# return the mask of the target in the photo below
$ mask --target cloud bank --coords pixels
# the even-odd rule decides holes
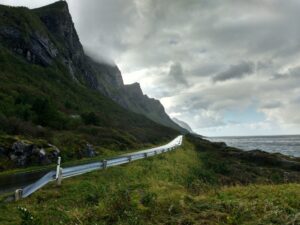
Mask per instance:
[[[162,0],[68,0],[70,9],[81,40],[86,50],[94,56],[117,63],[123,72],[125,83],[140,82],[145,93],[161,100],[169,114],[189,123],[194,130],[204,135],[247,135],[300,133],[300,85],[300,26],[295,22],[300,20],[300,2],[296,0],[255,0],[251,1],[237,0]],[[20,0],[13,3],[33,7],[53,2],[45,0],[38,1]],[[11,4],[12,1],[0,0],[0,3]]]

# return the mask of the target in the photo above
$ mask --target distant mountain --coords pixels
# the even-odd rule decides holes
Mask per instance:
[[[191,127],[185,122],[173,117],[172,120],[180,126],[186,130],[190,132],[188,133],[194,133]]]

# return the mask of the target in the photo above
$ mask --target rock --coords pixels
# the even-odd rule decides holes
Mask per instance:
[[[23,49],[19,48],[18,47],[15,51],[20,55],[24,54],[23,53]]]
[[[35,57],[30,57],[30,61],[44,66],[48,66],[52,64],[53,60],[57,55],[59,51],[55,48],[53,43],[47,38],[40,35],[39,33],[35,33],[32,37],[30,41],[29,48],[31,52],[31,54]],[[34,62],[32,59],[34,58]]]
[[[48,157],[50,160],[55,162],[60,154],[60,150],[54,145],[50,144],[48,144],[49,149],[48,147],[47,151]]]
[[[259,165],[265,166],[280,167],[286,169],[300,171],[300,162],[295,159],[285,156],[279,153],[270,153],[260,150],[255,150],[247,151],[238,150],[234,151],[230,151],[226,153],[230,155],[234,156],[247,161],[252,162]]]
[[[92,145],[88,143],[86,145],[85,152],[85,156],[88,157],[93,157],[97,154],[96,153]]]
[[[14,40],[19,39],[21,36],[21,32],[17,28],[10,26],[2,26],[0,29],[0,36],[2,36],[6,38],[12,38]]]
[[[22,141],[18,141],[14,143],[13,144],[11,148],[10,157],[10,158],[13,162],[14,161],[17,166],[26,166],[28,163],[29,159],[31,156],[33,152],[33,145],[31,144],[27,144]]]
[[[226,148],[227,146],[225,142],[213,142],[212,145],[213,145],[219,149],[222,150]]]
[[[19,155],[30,154],[32,151],[32,145],[26,144],[25,143],[21,141],[16,141],[18,142],[13,143],[12,148],[12,153],[18,156]]]
[[[56,146],[49,144],[45,146],[39,146],[35,144],[29,143],[24,142],[26,141],[17,141],[15,142],[14,142],[9,152],[9,159],[14,162],[15,165],[19,167],[27,166],[31,164],[38,164],[45,165],[56,162],[57,159],[60,153],[60,151]]]
[[[5,148],[1,147],[0,148],[0,158],[2,156],[6,156],[7,152],[7,150]]]
[[[70,118],[75,119],[80,119],[82,117],[80,115],[76,114],[72,115],[70,115]]]
[[[46,155],[46,153],[44,149],[40,149],[39,151],[39,155],[42,157]]]
[[[48,157],[46,152],[45,149],[41,148],[41,150],[40,148],[38,153],[39,159],[39,163],[45,165],[50,164],[51,162],[51,161]]]
[[[27,61],[31,62],[29,61],[31,61],[31,55],[30,51],[27,51],[26,57]]]

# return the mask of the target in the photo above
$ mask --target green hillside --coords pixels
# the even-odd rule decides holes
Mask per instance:
[[[6,149],[0,151],[0,171],[14,166],[9,163],[9,147],[17,140],[28,140],[32,143],[48,143],[56,145],[60,149],[65,160],[81,157],[78,153],[88,143],[101,148],[98,153],[101,154],[101,149],[122,150],[135,149],[167,141],[176,136],[178,132],[153,122],[142,115],[130,112],[96,90],[88,87],[82,77],[83,73],[73,80],[69,70],[64,63],[65,59],[69,57],[75,62],[74,56],[66,42],[52,35],[46,26],[35,13],[26,8],[17,8],[0,6],[0,123],[1,147]],[[52,52],[56,52],[57,56],[53,58],[48,55]]]

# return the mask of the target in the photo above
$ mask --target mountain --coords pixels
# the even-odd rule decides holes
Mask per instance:
[[[143,94],[139,84],[135,83],[130,85],[124,85],[121,73],[117,66],[97,62],[91,58],[85,55],[72,21],[71,16],[69,12],[67,2],[61,1],[48,6],[47,6],[33,10],[39,17],[41,21],[45,24],[47,28],[59,43],[63,43],[63,60],[65,65],[69,70],[69,72],[74,80],[84,83],[87,87],[98,90],[104,95],[109,97],[125,108],[137,113],[142,114],[154,121],[161,124],[183,132],[186,132],[170,119],[166,113],[162,104],[157,100],[150,98],[146,95]]]
[[[180,126],[186,130],[190,132],[188,133],[194,133],[192,129],[187,123],[176,118],[172,118],[173,121]]]
[[[97,62],[85,54],[76,31],[66,2],[60,1],[41,8],[31,10],[24,7],[11,7],[0,5],[0,135],[21,135],[15,138],[2,138],[0,142],[0,165],[2,155],[10,149],[11,141],[17,141],[24,138],[39,143],[52,143],[60,147],[65,159],[76,157],[74,152],[81,152],[87,142],[104,148],[125,150],[166,141],[178,134],[185,131],[173,122],[166,113],[160,102],[143,94],[139,84],[124,85],[121,73],[117,66]]]
[[[16,53],[26,58],[28,62],[46,67],[53,65],[59,61],[69,73],[70,79],[91,89],[99,91],[106,96],[112,99],[123,107],[137,113],[142,114],[154,121],[182,132],[186,132],[169,118],[160,102],[143,94],[139,84],[124,85],[121,73],[117,66],[100,63],[85,55],[83,48],[81,44],[68,9],[68,4],[64,1],[60,1],[50,5],[33,10],[29,10],[25,8],[19,8],[18,11],[25,17],[25,21],[20,22],[18,26],[7,26],[6,22],[10,22],[9,17],[14,18],[7,10],[8,15],[2,15],[3,19],[1,31],[2,41],[5,41],[7,46]],[[25,33],[27,37],[21,37]]]

